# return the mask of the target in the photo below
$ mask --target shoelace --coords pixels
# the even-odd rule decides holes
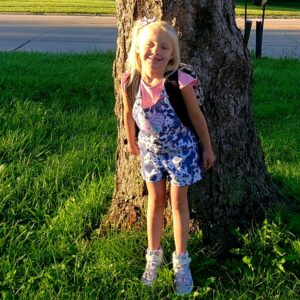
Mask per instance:
[[[158,267],[158,263],[156,262],[147,262],[144,274],[144,276],[142,276],[148,280],[152,280],[156,275],[157,267]]]
[[[181,264],[183,265],[179,265],[175,266],[174,270],[176,274],[176,280],[177,284],[181,286],[185,286],[190,285],[191,281],[189,268],[187,264]]]

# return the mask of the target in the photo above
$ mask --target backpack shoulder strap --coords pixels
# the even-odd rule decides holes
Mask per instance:
[[[175,71],[166,75],[165,85],[166,91],[168,95],[170,103],[182,123],[187,127],[192,128],[192,124],[188,115],[187,109],[180,89],[179,87],[178,78],[178,70]]]

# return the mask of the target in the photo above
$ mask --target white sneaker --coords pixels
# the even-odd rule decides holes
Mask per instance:
[[[184,253],[186,254],[181,254],[177,255],[174,251],[172,256],[173,260],[173,268],[175,275],[175,279],[176,291],[177,295],[184,295],[188,294],[192,291],[193,287],[193,281],[190,269],[190,265],[191,259],[188,254],[188,252]]]
[[[146,267],[141,279],[144,284],[148,286],[149,286],[156,281],[158,268],[161,265],[163,257],[163,251],[164,250],[161,249],[157,250],[147,250],[146,257]]]

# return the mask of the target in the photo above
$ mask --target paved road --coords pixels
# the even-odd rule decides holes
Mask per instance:
[[[89,52],[97,50],[105,51],[106,50],[112,50],[116,48],[116,38],[117,36],[116,21],[114,17],[80,16],[39,15],[8,15],[0,14],[0,51],[28,51],[51,52],[72,52],[76,53],[85,52]]]
[[[28,51],[51,52],[61,53],[62,52],[70,52],[77,53],[84,52],[114,50],[116,47],[116,39],[117,35],[116,22],[115,17],[83,16],[39,15],[10,15],[0,14],[0,51]],[[300,58],[300,19],[265,19],[262,56],[278,57],[282,57],[286,56]],[[252,19],[253,23],[249,43],[249,50],[255,50],[255,23],[256,19]],[[237,26],[243,30],[243,19],[237,19]]]

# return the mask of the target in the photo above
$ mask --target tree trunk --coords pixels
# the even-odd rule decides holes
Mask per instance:
[[[111,209],[104,224],[104,228],[110,225],[119,228],[141,227],[145,225],[145,208],[147,201],[147,190],[140,174],[140,160],[128,154],[126,143],[126,138],[123,123],[123,107],[120,92],[120,76],[125,70],[125,63],[130,45],[130,35],[134,20],[146,15],[149,19],[154,16],[169,22],[176,28],[180,40],[182,61],[193,65],[198,69],[204,90],[206,116],[214,149],[217,159],[214,168],[205,174],[204,180],[194,185],[189,192],[189,202],[194,228],[202,228],[205,237],[212,241],[224,242],[228,237],[228,227],[232,226],[247,227],[255,219],[277,203],[283,201],[283,197],[271,181],[265,165],[263,152],[255,131],[251,111],[252,85],[252,68],[249,52],[244,45],[241,31],[236,26],[234,10],[234,4],[231,0],[225,1],[218,0],[178,1],[149,0],[145,1],[118,1],[117,2],[118,40],[114,70],[116,104],[114,109],[118,119],[118,144],[116,162],[116,182]]]

